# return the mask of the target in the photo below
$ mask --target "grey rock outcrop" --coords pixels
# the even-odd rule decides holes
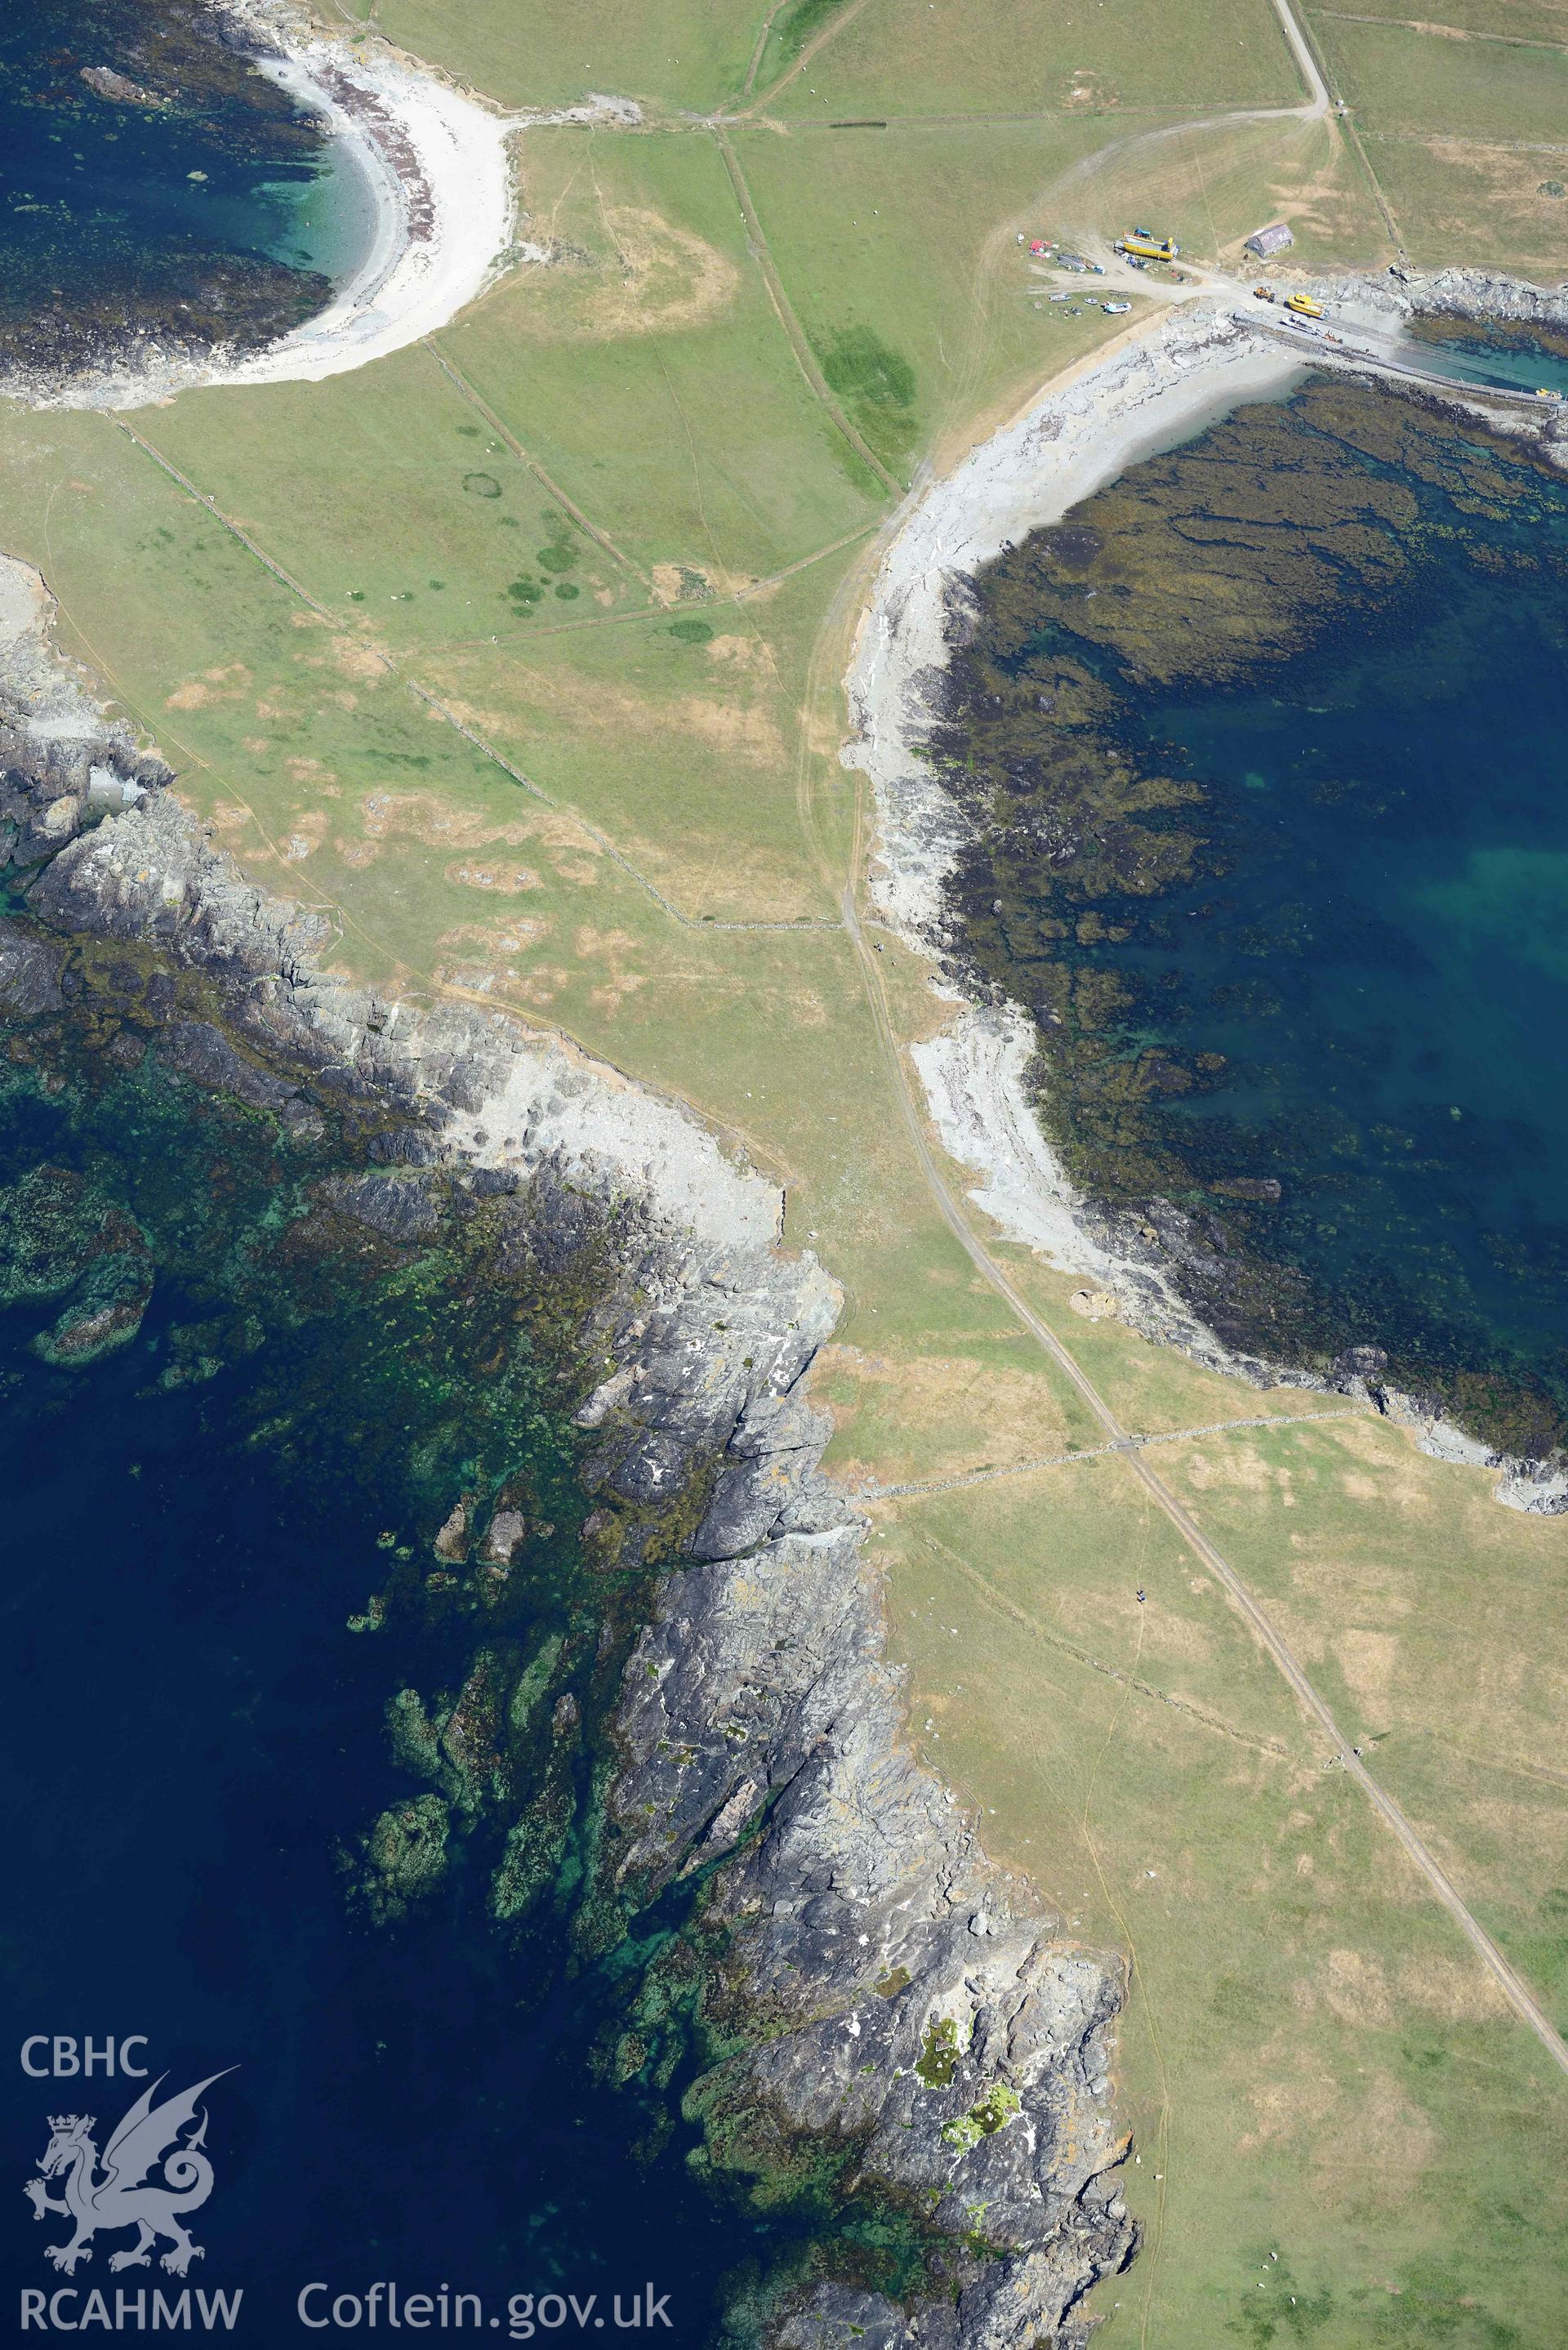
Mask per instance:
[[[852,2148],[852,2173],[956,2242],[981,2231],[995,2255],[955,2260],[956,2307],[928,2303],[904,2313],[875,2295],[818,2289],[790,2315],[782,2341],[834,2341],[862,2326],[888,2344],[1012,2345],[1031,2339],[1075,2345],[1086,2337],[1075,2311],[1089,2284],[1129,2258],[1136,2240],[1113,2178],[1123,2153],[1108,2113],[1107,2079],[1120,1985],[1098,1956],[1062,1942],[1058,1926],[985,1860],[971,1819],[903,1746],[901,1691],[883,1659],[879,1599],[851,1525],[809,1534],[778,1533],[745,1557],[712,1563],[671,1579],[628,1664],[617,1728],[625,1753],[610,1808],[626,1838],[620,1871],[651,1887],[728,1855],[703,1912],[705,1927],[724,1926],[736,2005],[767,2019],[768,2032],[701,2080],[691,2098],[741,2169],[787,2170],[791,2140],[803,2136]]]

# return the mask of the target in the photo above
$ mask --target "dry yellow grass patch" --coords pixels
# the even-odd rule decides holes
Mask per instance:
[[[1322,1986],[1324,2003],[1342,2022],[1387,2028],[1397,2020],[1384,1970],[1376,1958],[1346,1949],[1336,1949],[1328,1952]]]
[[[1400,1643],[1392,1634],[1364,1628],[1350,1628],[1334,1637],[1332,1648],[1348,1689],[1365,1705],[1387,1697],[1400,1658]]]
[[[1307,2136],[1320,2129],[1339,2102],[1339,2092],[1331,2075],[1320,2073],[1260,2082],[1249,2091],[1248,2101],[1255,2117],[1254,2126],[1238,2139],[1239,2150],[1247,2152]]]
[[[618,929],[601,930],[587,924],[580,924],[574,934],[573,947],[579,962],[599,971],[603,976],[590,991],[589,1001],[613,1017],[625,999],[648,984],[647,974],[631,969],[628,959],[637,951],[639,942],[630,933]]]
[[[1544,183],[1563,181],[1568,160],[1568,134],[1560,147],[1519,147],[1441,136],[1415,140],[1376,139],[1368,149],[1413,252],[1423,258],[1471,264],[1497,262],[1522,268],[1552,283],[1560,276],[1568,204],[1542,192]]]
[[[495,921],[459,923],[441,934],[436,944],[441,948],[470,944],[486,948],[504,956],[524,951],[554,928],[548,918],[510,916]]]
[[[1502,1994],[1490,1974],[1476,1960],[1429,1955],[1421,1959],[1408,1958],[1400,1960],[1397,1972],[1397,1991],[1399,2001],[1452,2023],[1497,2020],[1510,2012]]]
[[[360,805],[366,835],[378,839],[393,837],[411,837],[431,846],[482,847],[498,844],[517,847],[532,838],[535,827],[528,818],[497,824],[479,810],[459,806],[431,793],[387,791],[368,793]]]
[[[1204,1451],[1194,1450],[1187,1461],[1187,1473],[1192,1486],[1200,1492],[1228,1489],[1254,1495],[1273,1492],[1286,1507],[1292,1505],[1292,1471],[1286,1467],[1273,1468],[1257,1446],[1241,1440]]]
[[[1308,241],[1336,246],[1352,255],[1366,244],[1366,201],[1357,176],[1359,168],[1349,155],[1340,129],[1332,120],[1303,132],[1267,181],[1262,210],[1289,219],[1299,244]],[[1237,265],[1245,264],[1242,234],[1226,240],[1221,255]]]
[[[239,699],[241,694],[251,683],[251,673],[243,662],[236,662],[212,669],[181,685],[165,697],[165,707],[177,710],[199,709]]]
[[[1178,1615],[1151,1596],[1146,1608],[1147,1618],[1145,1659],[1151,1670],[1158,1664],[1178,1661],[1193,1664],[1208,1664],[1216,1653],[1216,1639],[1210,1629],[1193,1617]],[[1179,1689],[1171,1693],[1195,1705],[1199,1701]]]
[[[514,739],[531,724],[614,740],[620,755],[635,763],[635,744],[649,739],[667,742],[671,734],[687,736],[694,755],[716,754],[756,766],[779,768],[786,757],[784,738],[774,713],[755,700],[711,699],[692,692],[662,698],[642,694],[634,688],[581,675],[539,669],[518,678],[518,705],[511,711],[480,707],[455,698],[449,704],[462,723],[493,740]]]
[[[685,331],[711,318],[732,303],[742,281],[736,265],[700,235],[645,206],[610,204],[600,209],[606,250],[593,256],[574,248],[550,263],[524,264],[516,280],[522,298],[509,307],[520,331],[541,339],[602,339]]]
[[[963,1357],[870,1355],[853,1346],[833,1345],[820,1351],[812,1368],[813,1398],[831,1409],[839,1438],[836,1473],[859,1482],[891,1482],[923,1474],[945,1475],[1051,1453],[1065,1446],[1064,1422],[1059,1399],[1044,1375],[988,1367]]]
[[[771,678],[774,672],[773,658],[765,643],[754,636],[739,634],[722,634],[714,637],[705,649],[709,660],[723,669]]]
[[[432,974],[437,983],[488,995],[503,987],[508,994],[527,993],[534,974],[523,968],[521,961],[549,935],[553,926],[549,920],[513,916],[492,922],[458,923],[441,934],[436,942],[438,956]],[[478,951],[462,954],[465,948]]]
[[[340,635],[330,639],[330,651],[333,661],[342,673],[364,681],[379,678],[385,673],[389,665],[385,657],[371,646],[348,636]],[[303,656],[305,666],[317,669],[326,666],[325,662]]]
[[[1568,1850],[1568,1816],[1560,1795],[1549,1795],[1543,1786],[1541,1799],[1532,1804],[1516,1803],[1499,1798],[1474,1798],[1465,1805],[1465,1818],[1508,1855],[1511,1866],[1523,1862],[1531,1878],[1538,1881],[1561,1875]]]
[[[1386,2070],[1369,2075],[1364,2097],[1345,2116],[1331,2139],[1315,2149],[1313,2166],[1327,2191],[1345,2191],[1347,2169],[1354,2169],[1360,2190],[1378,2203],[1404,2202],[1415,2195],[1436,2148],[1437,2134],[1429,2118]]]
[[[599,878],[603,852],[588,832],[572,816],[543,808],[498,822],[478,808],[451,802],[432,793],[388,788],[365,794],[360,806],[366,840],[357,850],[345,847],[342,853],[350,864],[369,864],[383,843],[407,837],[434,847],[466,851],[443,867],[444,878],[453,884],[507,897],[542,886],[538,868],[506,857],[471,853],[528,847],[561,879],[575,887],[591,887]]]

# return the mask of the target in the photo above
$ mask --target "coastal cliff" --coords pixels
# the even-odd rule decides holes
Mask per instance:
[[[270,1117],[297,1152],[348,1114],[371,1139],[364,1172],[323,1187],[367,1234],[408,1244],[446,1212],[494,1214],[503,1266],[523,1263],[573,1302],[562,1348],[584,1444],[583,1574],[604,1595],[596,1815],[570,1931],[587,1958],[679,1897],[683,1918],[637,1977],[607,2069],[652,2096],[669,2085],[679,2015],[689,2115],[701,2123],[712,2171],[764,2203],[792,2194],[882,2211],[909,2248],[906,2283],[887,2292],[856,2275],[794,2272],[775,2288],[760,2325],[782,2345],[863,2337],[881,2345],[1081,2345],[1084,2293],[1132,2256],[1109,2079],[1122,1974],[985,1858],[971,1817],[906,1751],[899,1684],[884,1659],[881,1598],[852,1508],[818,1466],[830,1422],[805,1399],[805,1378],[838,1314],[837,1288],[812,1257],[783,1253],[778,1189],[727,1158],[688,1112],[501,1015],[389,1000],[325,970],[328,924],[251,887],[173,796],[170,775],[53,660],[40,583],[8,565],[0,639],[0,837],[14,915],[0,921],[0,1005],[16,1035],[91,1011],[112,1052],[149,1052],[187,1083]],[[410,1690],[391,1715],[404,1758],[423,1757],[433,1793],[378,1823],[364,1867],[388,1914],[435,1867],[450,1819],[502,1799],[476,1761],[497,1702],[498,1648],[479,1644],[431,1722]],[[561,1848],[549,1835],[556,1762],[583,1737],[583,1704],[564,1688],[550,1714],[543,1782],[514,1787],[493,1914],[518,1912]],[[439,1580],[462,1592],[501,1581],[522,1534],[511,1506],[455,1491],[435,1542]],[[504,1690],[510,1720],[524,1712],[532,1665]],[[615,1594],[637,1594],[642,1616],[617,1636]]]

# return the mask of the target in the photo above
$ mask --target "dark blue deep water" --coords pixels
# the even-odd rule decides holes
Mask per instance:
[[[218,39],[205,0],[15,0],[0,18],[0,359],[22,366],[69,366],[130,348],[140,335],[196,346],[222,339],[258,344],[307,317],[357,263],[371,231],[370,194],[357,170],[243,51]]]
[[[1443,595],[1388,645],[1360,649],[1350,631],[1262,692],[1152,710],[1149,721],[1204,783],[1226,869],[1168,901],[1179,966],[1158,951],[1137,961],[1158,979],[1179,967],[1182,1053],[1224,1055],[1228,1070],[1212,1090],[1170,1106],[1217,1176],[1228,1149],[1240,1171],[1280,1180],[1279,1239],[1359,1316],[1351,1343],[1375,1344],[1418,1320],[1478,1365],[1516,1359],[1561,1384],[1568,1325],[1568,691],[1563,576],[1510,561],[1511,531],[1497,527],[1498,571],[1444,567]],[[1530,534],[1568,562],[1568,499]]]
[[[99,2287],[244,2289],[238,2342],[308,2341],[295,2310],[303,2285],[478,2294],[487,2334],[506,2340],[512,2296],[573,2293],[613,2321],[613,2295],[667,2294],[670,2342],[714,2341],[732,2272],[768,2240],[688,2172],[683,2123],[652,2153],[681,2086],[649,2105],[596,2084],[589,2055],[629,1967],[680,1916],[641,1921],[642,1942],[571,1955],[571,1851],[528,1934],[501,1931],[488,1908],[495,1836],[455,1837],[449,1876],[405,1918],[377,1921],[356,1897],[353,1856],[376,1814],[421,1792],[388,1744],[388,1699],[462,1679],[480,1639],[530,1648],[555,1634],[589,1728],[576,1779],[580,1835],[593,1783],[597,1619],[578,1584],[576,1444],[556,1384],[548,1295],[524,1305],[479,1276],[461,1238],[398,1249],[322,1211],[336,1173],[365,1160],[283,1140],[266,1119],[105,1055],[105,1029],[88,1030],[61,1084],[56,1044],[9,1024],[0,1039],[23,1063],[0,1087],[0,1471],[4,1527],[0,1681],[5,2177],[0,2248],[7,2328],[26,2290]],[[17,2053],[31,2035],[99,2043],[144,2034],[144,2060],[174,2091],[234,2066],[205,2099],[215,2189],[190,2227],[205,2255],[182,2282],[154,2268],[109,2276],[115,2234],[67,2281],[45,2263],[65,2223],[35,2221],[22,2197],[58,2112],[96,2116],[99,2148],[141,2085],[116,2077],[27,2078]],[[432,1556],[431,1535],[455,1490],[524,1492],[531,1537],[500,1617],[483,1624]],[[52,1334],[86,1311],[151,1291],[135,1336],[93,1358],[62,1362]],[[376,1631],[348,1627],[400,1572],[405,1601]]]

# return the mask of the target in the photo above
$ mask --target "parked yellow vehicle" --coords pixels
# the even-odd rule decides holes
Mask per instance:
[[[1306,294],[1296,294],[1288,297],[1285,307],[1297,315],[1313,318],[1320,318],[1324,315],[1323,305]]]
[[[1118,241],[1116,249],[1119,254],[1131,257],[1169,262],[1177,258],[1180,248],[1169,238],[1157,238],[1147,231],[1137,231]]]

